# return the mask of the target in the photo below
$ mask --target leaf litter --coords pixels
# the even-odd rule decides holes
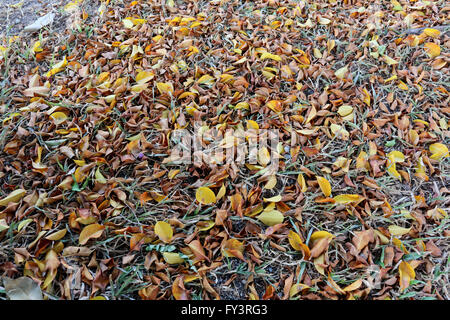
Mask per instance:
[[[445,22],[449,8],[445,1],[360,1],[357,6],[348,1],[180,1],[103,1],[87,11],[82,0],[67,2],[64,9],[73,10],[74,24],[61,36],[45,28],[32,35],[4,36],[0,45],[0,67],[2,86],[0,97],[0,243],[0,270],[5,280],[1,299],[30,296],[41,299],[272,299],[449,299],[448,284],[449,191],[448,70],[450,43]],[[263,147],[256,153],[257,164],[186,165],[178,163],[169,155],[178,143],[172,132],[183,127],[191,130],[200,121],[206,134],[213,128],[240,130],[275,129],[282,137],[276,148]],[[239,137],[223,135],[218,142],[222,148],[239,146]],[[279,161],[278,172],[266,173],[275,154]]]

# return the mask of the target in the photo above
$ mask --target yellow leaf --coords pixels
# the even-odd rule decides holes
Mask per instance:
[[[342,80],[343,78],[344,80],[345,75],[348,71],[348,67],[346,66],[345,66],[341,68],[336,71],[335,74],[336,77]]]
[[[99,84],[101,84],[106,81],[110,78],[110,72],[105,72],[101,73],[98,77],[97,82]]]
[[[9,229],[9,227],[5,219],[0,219],[0,232],[1,232],[5,230]]]
[[[441,118],[439,121],[439,123],[441,127],[443,130],[447,130],[448,128],[448,124],[446,119],[445,118]]]
[[[235,79],[234,78],[231,74],[224,74],[220,75],[220,81],[226,83],[230,82]]]
[[[329,182],[326,178],[318,176],[317,175],[317,180],[319,184],[320,188],[325,196],[328,197],[331,195],[331,186]]]
[[[165,195],[160,193],[156,191],[151,191],[149,192],[152,199],[159,203],[163,201],[167,198]]]
[[[172,83],[157,83],[157,89],[159,90],[160,94],[166,94],[173,93],[174,89]]]
[[[107,182],[106,178],[104,177],[100,171],[100,168],[97,168],[95,172],[95,181],[101,184],[106,184]]]
[[[67,231],[67,229],[65,228],[63,229],[58,231],[51,234],[46,237],[45,238],[45,239],[53,241],[56,241],[61,239],[66,235]]]
[[[169,180],[172,180],[180,171],[180,169],[173,169],[169,171],[168,176]]]
[[[323,266],[325,262],[325,254],[321,254],[321,255],[314,259],[314,265],[316,269],[320,274],[325,275],[325,270]]]
[[[66,5],[64,7],[64,11],[69,12],[73,10],[78,8],[78,4],[82,4],[80,3],[84,1],[82,0],[75,0],[71,2],[70,2]]]
[[[139,84],[143,84],[153,79],[155,75],[154,74],[153,72],[147,71],[142,71],[138,73],[136,77],[136,82]]]
[[[349,115],[353,113],[353,107],[349,105],[341,105],[338,110],[338,114],[342,117],[348,116]]]
[[[441,160],[446,157],[449,157],[449,151],[446,145],[439,143],[435,143],[430,145],[429,149],[432,155],[430,157],[431,159],[440,161]]]
[[[264,188],[265,189],[271,190],[272,189],[276,186],[277,182],[277,179],[275,175],[271,175],[269,179],[265,185]]]
[[[144,53],[143,49],[139,46],[135,45],[133,45],[132,50],[132,52],[130,56],[131,59],[136,60],[140,57],[138,56],[144,54]]]
[[[32,50],[33,54],[34,53],[42,52],[43,50],[41,46],[41,42],[40,41],[36,41],[33,46],[31,50]]]
[[[303,242],[300,237],[297,233],[291,230],[290,229],[288,236],[288,238],[289,242],[294,249],[298,251],[301,251],[302,249],[301,244],[303,244]]]
[[[399,266],[400,283],[400,287],[401,291],[402,291],[409,287],[410,283],[410,281],[415,279],[415,272],[411,265],[404,261],[402,261]]]
[[[418,132],[416,130],[410,129],[409,132],[409,137],[410,141],[413,145],[417,145],[420,139]]]
[[[396,80],[398,78],[397,75],[395,75],[391,76],[391,77],[384,80],[384,83],[386,83],[390,81]]]
[[[367,104],[369,107],[371,103],[371,97],[368,91],[366,91],[368,90],[364,88],[363,90],[364,96],[363,102]]]
[[[6,54],[8,50],[9,52],[9,48],[5,47],[0,45],[0,59],[4,58],[5,56],[6,58]]]
[[[81,167],[85,165],[86,165],[86,161],[84,160],[73,160],[77,166]]]
[[[421,123],[428,127],[429,127],[429,123],[426,121],[419,119],[414,119],[413,122],[417,123]]]
[[[328,39],[327,44],[328,53],[332,53],[331,52],[334,48],[336,44],[336,41],[334,40],[329,40]]]
[[[155,225],[154,229],[155,233],[159,238],[161,240],[166,243],[169,243],[171,240],[173,236],[173,231],[171,226],[167,222],[159,221],[155,224]]]
[[[279,195],[272,197],[268,198],[264,198],[263,197],[264,201],[268,202],[277,203],[275,202],[280,202],[282,198],[281,195]]]
[[[132,29],[134,25],[132,19],[133,18],[126,18],[122,20],[123,25],[124,23],[125,28],[131,29],[131,27]]]
[[[330,128],[333,134],[343,140],[348,140],[349,138],[349,132],[342,126],[334,123],[330,125]]]
[[[214,83],[215,79],[215,78],[209,75],[204,75],[198,79],[197,82],[200,84],[205,84],[210,85]]]
[[[225,184],[222,184],[222,185],[218,192],[216,196],[216,201],[220,199],[225,195],[226,191],[226,189]]]
[[[191,274],[193,275],[185,275],[184,278],[183,282],[186,283],[187,283],[197,280],[202,278],[200,276],[196,274]]]
[[[84,167],[79,167],[75,170],[74,175],[75,179],[77,183],[82,183],[87,176],[88,176],[88,171],[87,173],[84,169]]]
[[[441,33],[439,30],[431,28],[425,28],[423,31],[424,34],[428,36],[430,36],[434,38],[439,38],[439,37]]]
[[[25,196],[26,192],[24,189],[17,189],[9,194],[8,196],[0,200],[0,206],[7,206],[10,202],[16,203],[18,202]]]
[[[228,239],[224,244],[222,247],[222,253],[224,257],[234,257],[238,258],[243,259],[244,243],[236,239]]]
[[[416,176],[421,179],[428,182],[429,178],[426,173],[426,167],[423,161],[423,157],[420,157],[416,166],[416,170],[415,175]]]
[[[87,226],[81,231],[79,238],[79,244],[82,245],[86,244],[88,240],[94,238],[98,238],[102,235],[105,228],[105,227],[99,224],[91,224]]]
[[[217,201],[214,193],[210,188],[206,187],[201,187],[197,189],[196,194],[196,199],[199,203],[207,205],[210,204],[214,203]]]
[[[340,287],[332,278],[330,272],[328,275],[328,280],[327,278],[328,283],[332,288],[334,290],[338,293],[341,294],[345,294],[345,293]]]
[[[29,224],[34,221],[32,220],[34,219],[27,219],[22,221],[21,221],[18,226],[17,229],[17,231],[19,231],[24,228]]]
[[[300,283],[295,283],[297,284],[293,284],[291,288],[290,287],[289,296],[291,298],[298,294],[300,292],[306,291],[307,290],[311,288],[308,285]]]
[[[266,225],[271,226],[282,223],[284,219],[284,217],[282,213],[276,210],[272,210],[274,211],[263,211],[258,217],[257,215],[257,219],[264,223]]]
[[[206,231],[212,228],[215,224],[215,222],[213,221],[199,221],[196,225],[199,231]]]
[[[185,260],[181,257],[179,253],[169,252],[163,252],[162,254],[165,261],[170,264],[180,264],[185,262]]]
[[[272,54],[267,52],[263,52],[261,56],[260,57],[261,60],[270,59],[277,61],[281,61],[283,59],[280,56]]]
[[[362,284],[363,283],[361,279],[359,279],[353,282],[353,283],[342,289],[345,292],[350,292],[358,289]]]
[[[333,198],[334,199],[336,203],[342,204],[346,204],[356,202],[357,202],[362,199],[361,198],[358,194],[340,194],[342,195],[338,195]]]
[[[259,149],[258,154],[258,163],[262,165],[263,166],[267,166],[267,165],[270,161],[270,154],[268,149],[266,148],[268,147],[263,147]]]
[[[384,234],[377,230],[374,230],[374,232],[378,237],[379,238],[381,243],[385,245],[388,244],[389,244],[389,240]]]
[[[325,238],[333,239],[335,236],[330,233],[326,231],[317,231],[313,233],[310,238],[310,242],[313,243],[318,240]]]
[[[309,113],[307,118],[305,122],[305,124],[309,123],[317,114],[317,111],[314,106],[312,106]]]
[[[282,106],[281,101],[275,100],[271,100],[265,105],[269,108],[275,112],[278,113],[282,111]]]
[[[391,0],[391,2],[393,6],[393,10],[396,11],[403,11],[403,8],[401,4],[396,0]]]
[[[383,60],[389,65],[399,64],[397,63],[399,62],[395,60],[386,55],[383,55]]]
[[[252,120],[247,120],[247,129],[248,129],[251,130],[249,129],[259,130],[259,126],[257,122]]]
[[[63,60],[63,61],[60,62],[53,66],[53,67],[46,75],[47,78],[49,78],[57,73],[58,73],[64,70],[68,63],[68,62],[65,56]]]
[[[399,81],[398,88],[402,90],[406,90],[405,91],[409,90],[408,86],[402,81]]]
[[[326,18],[320,17],[319,16],[319,21],[318,19],[319,24],[323,25],[327,25],[331,23],[331,20]]]
[[[300,24],[300,22],[298,25],[303,28],[310,28],[314,26],[314,25],[311,20],[312,19],[307,19],[307,20],[304,24]]]
[[[393,159],[388,158],[387,163],[387,170],[390,175],[400,180],[402,180],[400,173],[396,170],[396,166],[395,161],[391,160]]]
[[[140,84],[134,85],[131,87],[131,91],[134,92],[139,93],[143,91],[148,88],[148,84],[142,83],[144,84]]]
[[[310,251],[309,247],[304,244],[299,235],[299,234],[291,230],[289,231],[288,238],[289,242],[293,248],[297,251],[302,251],[305,256],[305,260],[306,258],[308,260],[310,256]]]
[[[405,228],[395,225],[390,225],[388,228],[389,231],[391,235],[396,236],[401,236],[406,234],[410,232],[411,228]]]
[[[61,112],[55,112],[51,114],[50,117],[54,122],[57,125],[59,125],[63,123],[67,120],[67,115],[65,113]]]
[[[249,104],[246,102],[239,102],[234,108],[237,110],[244,109],[248,110],[249,108]]]
[[[299,173],[297,180],[298,184],[299,183],[301,190],[301,192],[305,192],[307,191],[307,187],[305,179],[302,173]]]
[[[434,43],[430,42],[424,44],[424,47],[427,54],[430,58],[434,58],[440,55],[441,52],[440,47],[440,46]]]
[[[404,154],[402,152],[396,151],[392,151],[386,155],[392,161],[396,163],[400,163],[404,162],[405,158]]]
[[[271,72],[266,70],[262,70],[262,74],[269,80],[272,80],[275,76],[275,74]]]

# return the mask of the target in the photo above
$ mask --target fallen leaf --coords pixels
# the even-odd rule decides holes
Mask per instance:
[[[431,159],[440,161],[441,160],[446,157],[449,157],[449,151],[446,145],[439,143],[435,143],[430,145],[429,149],[432,155],[430,157]]]
[[[318,176],[316,178],[321,190],[326,197],[329,197],[331,194],[331,186],[329,182],[326,178]]]
[[[155,233],[159,238],[161,240],[166,243],[170,243],[173,236],[173,230],[171,226],[166,222],[162,221],[158,221],[155,225],[154,229]]]
[[[430,42],[424,44],[425,51],[430,58],[434,58],[440,55],[441,51],[440,46],[434,43]]]
[[[170,264],[180,264],[185,262],[185,260],[179,255],[181,254],[170,252],[163,252],[163,257],[166,262]]]
[[[25,195],[26,194],[26,190],[22,189],[16,189],[16,190],[12,192],[6,197],[0,200],[0,206],[6,206],[10,203],[12,202],[15,203],[19,202]]]
[[[207,205],[210,204],[214,203],[217,201],[214,193],[210,188],[206,187],[201,187],[197,189],[196,194],[196,199],[199,203]]]
[[[282,213],[276,210],[271,210],[273,211],[263,211],[258,217],[257,215],[257,219],[264,223],[265,225],[272,226],[282,223],[284,219],[284,217]]]
[[[415,272],[411,265],[404,261],[402,261],[399,266],[400,285],[400,289],[403,291],[407,288],[409,287],[411,280],[415,280]]]
[[[99,224],[93,223],[95,224],[86,225],[88,226],[84,227],[80,234],[79,239],[79,244],[82,245],[86,244],[90,239],[95,239],[101,237],[105,228],[106,227]]]
[[[410,232],[411,230],[411,228],[405,228],[395,225],[390,225],[388,228],[390,234],[394,236],[401,236],[406,234]]]

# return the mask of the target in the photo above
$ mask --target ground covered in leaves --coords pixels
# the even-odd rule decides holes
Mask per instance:
[[[45,28],[33,34],[4,35],[0,43],[0,272],[6,280],[0,290],[0,299],[7,299],[9,290],[23,282],[7,280],[28,278],[42,290],[45,299],[449,299],[449,130],[449,40],[447,24],[450,8],[446,1],[354,1],[346,0],[252,1],[110,0],[89,2],[72,1],[64,7],[73,19],[61,33]],[[258,149],[256,163],[213,160],[207,150],[220,147],[232,151],[270,129],[278,133],[279,144]],[[192,133],[199,128],[202,133],[200,154],[208,162],[185,164],[170,152],[182,143],[173,133],[180,128]],[[230,129],[235,133],[252,132],[255,136],[229,135]],[[277,171],[269,170],[275,158],[279,160]]]

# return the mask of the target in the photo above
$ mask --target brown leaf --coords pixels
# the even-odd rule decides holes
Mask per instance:
[[[367,230],[358,232],[355,232],[355,236],[353,237],[352,241],[356,248],[358,253],[369,244],[369,243],[374,241],[374,233],[372,229]]]

